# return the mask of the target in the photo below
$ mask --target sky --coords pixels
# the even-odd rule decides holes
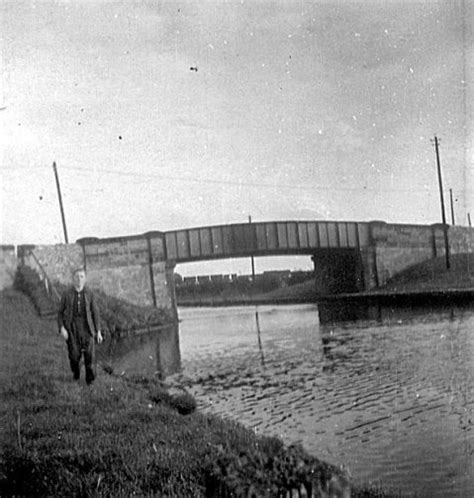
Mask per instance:
[[[438,223],[441,217],[435,150],[429,140],[438,135],[446,205],[452,188],[456,223],[466,225],[468,212],[474,217],[473,176],[473,5],[468,1],[224,1],[30,1],[0,1],[1,84],[0,97],[1,183],[0,244],[52,244],[64,241],[52,163],[57,163],[70,242],[86,236],[106,237],[246,221],[298,220],[381,220],[394,223]],[[234,271],[246,271],[247,261],[187,265],[184,273]],[[308,259],[294,258],[292,266],[310,266]],[[287,259],[271,259],[277,267],[288,267]]]

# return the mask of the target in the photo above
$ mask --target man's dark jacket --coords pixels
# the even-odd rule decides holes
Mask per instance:
[[[58,313],[58,326],[60,331],[63,325],[69,333],[72,331],[72,327],[74,312],[75,301],[77,291],[71,286],[62,296]],[[100,318],[96,300],[93,293],[85,286],[83,290],[87,322],[90,334],[95,338],[100,328]]]

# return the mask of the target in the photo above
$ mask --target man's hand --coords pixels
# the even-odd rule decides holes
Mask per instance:
[[[60,332],[64,340],[67,341],[68,337],[68,332],[64,326],[62,326]]]
[[[103,342],[103,337],[101,331],[97,331],[97,343],[100,344]]]

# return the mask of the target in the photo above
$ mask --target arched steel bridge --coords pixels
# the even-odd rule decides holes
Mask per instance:
[[[164,232],[164,243],[163,252],[166,260],[181,263],[204,260],[256,256],[295,255],[313,254],[319,249],[358,249],[369,244],[369,228],[367,223],[326,221],[276,221],[272,222],[244,223],[202,227]]]

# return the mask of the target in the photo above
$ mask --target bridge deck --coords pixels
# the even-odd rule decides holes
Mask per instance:
[[[313,254],[317,249],[328,248],[337,248],[341,249],[358,248],[368,245],[369,232],[367,223],[347,222],[313,221],[281,221],[277,222],[247,223],[204,227],[165,232],[165,258],[178,263],[202,260],[255,256]]]

